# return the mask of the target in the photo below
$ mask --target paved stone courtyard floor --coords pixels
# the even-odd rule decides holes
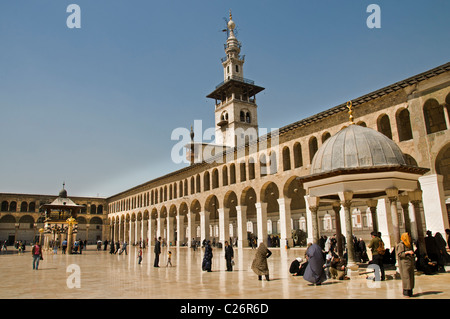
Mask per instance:
[[[129,299],[267,299],[403,299],[401,280],[392,278],[396,270],[390,270],[386,272],[388,280],[376,283],[366,279],[365,269],[360,267],[359,274],[346,281],[328,280],[321,286],[311,286],[301,277],[293,277],[288,271],[291,262],[296,257],[304,257],[305,248],[282,249],[271,248],[273,255],[268,259],[271,281],[258,281],[256,276],[250,268],[255,251],[250,248],[234,249],[236,265],[233,272],[226,272],[223,249],[213,248],[213,272],[209,273],[201,271],[202,250],[195,251],[185,247],[178,248],[172,247],[172,266],[166,266],[167,247],[163,249],[160,260],[160,268],[153,268],[153,247],[144,251],[142,265],[138,264],[136,247],[129,247],[128,255],[111,255],[106,251],[96,251],[95,246],[88,246],[88,250],[81,255],[62,255],[59,250],[56,256],[49,252],[45,252],[38,271],[32,270],[32,259],[30,249],[21,254],[14,253],[0,254],[0,299],[37,299]],[[417,274],[413,299],[450,299],[450,272],[429,276]]]

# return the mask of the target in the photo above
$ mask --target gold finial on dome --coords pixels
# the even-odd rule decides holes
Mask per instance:
[[[353,101],[348,101],[346,104],[346,105],[349,110],[349,112],[348,110],[350,124],[355,124],[353,120],[354,116],[353,118],[352,102]]]
[[[232,16],[231,9],[229,11],[229,20],[232,20]]]

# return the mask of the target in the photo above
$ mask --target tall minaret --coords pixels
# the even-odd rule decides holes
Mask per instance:
[[[215,90],[206,97],[215,99],[215,144],[233,147],[257,139],[258,135],[257,108],[255,95],[265,89],[255,85],[254,81],[243,78],[243,72],[244,56],[240,56],[241,44],[234,35],[235,23],[230,12],[230,17],[227,26],[229,32],[225,49],[226,56],[221,59],[224,70],[224,81],[216,86]]]

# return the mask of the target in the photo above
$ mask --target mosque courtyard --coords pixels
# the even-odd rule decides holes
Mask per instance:
[[[288,271],[291,262],[297,257],[304,257],[305,248],[270,248],[273,253],[269,259],[270,281],[258,281],[256,276],[250,268],[256,250],[250,248],[234,249],[235,265],[232,272],[226,271],[223,249],[213,248],[213,259],[212,272],[202,272],[201,265],[204,250],[195,251],[186,247],[171,247],[172,257],[172,266],[167,265],[167,247],[163,247],[160,259],[160,268],[153,267],[154,256],[152,247],[144,250],[142,263],[138,264],[137,251],[136,247],[128,247],[128,254],[112,255],[107,251],[97,251],[95,246],[90,246],[80,255],[63,255],[60,250],[56,255],[46,251],[37,271],[32,269],[32,259],[30,249],[19,255],[14,248],[0,254],[0,272],[2,276],[0,294],[1,299],[167,299],[341,299],[403,299],[401,280],[394,278],[395,270],[392,266],[386,272],[387,280],[382,282],[374,282],[365,278],[370,275],[364,265],[359,269],[359,273],[344,281],[329,279],[320,286],[312,286],[301,277],[292,276]],[[450,275],[448,267],[447,272],[429,276],[417,273],[413,299],[450,299]]]

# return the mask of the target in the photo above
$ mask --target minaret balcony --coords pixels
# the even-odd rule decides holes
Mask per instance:
[[[254,85],[255,82],[252,80],[237,76],[233,75],[226,80],[222,82],[215,87],[216,89],[223,85],[227,82],[231,80],[233,80],[241,82],[248,84]]]

